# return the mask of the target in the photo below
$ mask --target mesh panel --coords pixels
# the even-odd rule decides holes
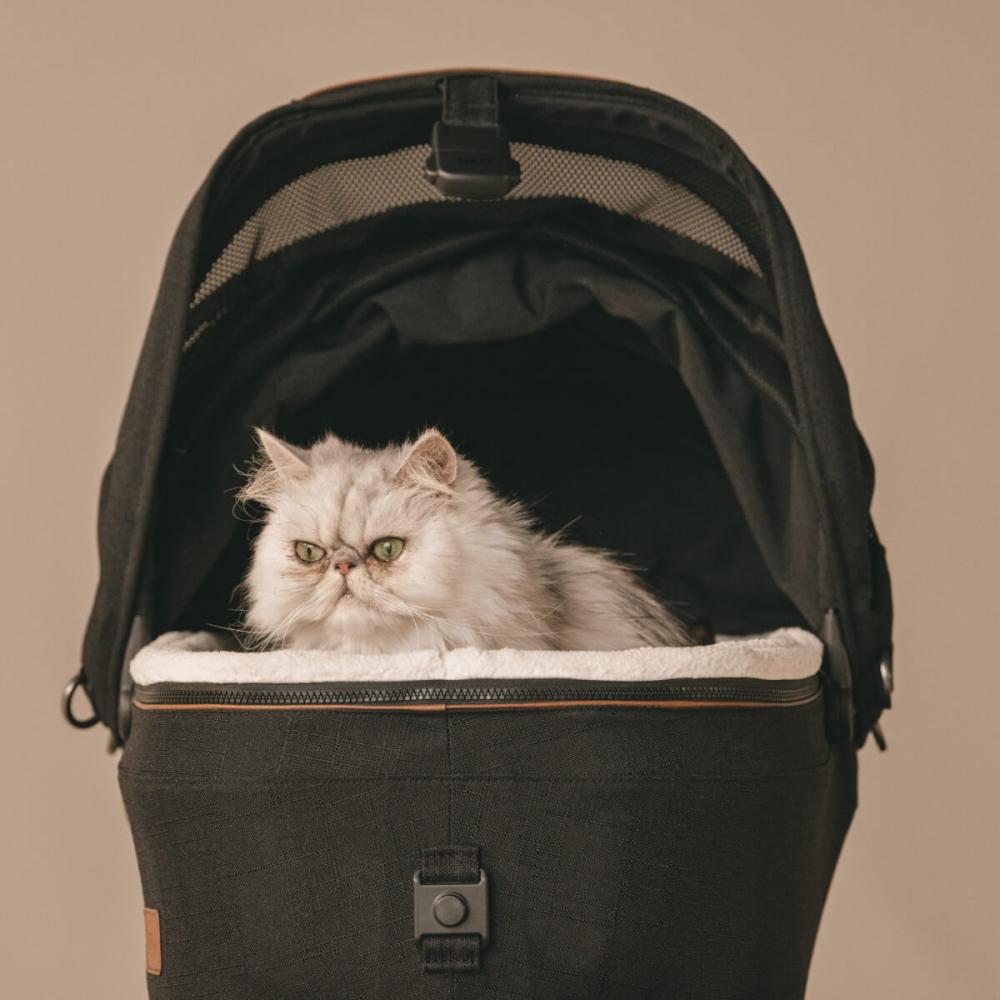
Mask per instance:
[[[250,265],[308,237],[403,206],[447,200],[423,177],[423,167],[432,150],[425,144],[382,155],[353,159],[325,165],[292,181],[269,198],[240,229],[213,264],[193,298],[194,307]],[[546,198],[574,198],[679,234],[720,253],[755,275],[761,276],[760,265],[740,237],[713,207],[687,188],[657,172],[629,162],[531,144],[512,143],[512,153],[521,165],[522,181],[507,197],[513,199]]]
[[[713,207],[683,185],[655,171],[630,162],[536,145],[513,143],[511,151],[522,167],[522,182],[509,194],[510,198],[557,197],[577,198],[606,209],[677,233],[722,254],[752,273],[761,276],[762,272],[756,259],[734,230]]]

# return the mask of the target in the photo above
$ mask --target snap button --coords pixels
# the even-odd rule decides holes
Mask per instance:
[[[418,946],[425,936],[445,936],[452,935],[477,936],[484,948],[489,938],[488,880],[485,871],[480,867],[477,882],[421,882],[421,870],[416,871],[413,878],[414,896],[414,939]]]
[[[437,922],[446,927],[453,927],[463,923],[468,913],[468,905],[464,896],[457,892],[451,891],[442,893],[436,897],[432,905],[432,912]]]

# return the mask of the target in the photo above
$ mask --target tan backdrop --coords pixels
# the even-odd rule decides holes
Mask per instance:
[[[729,129],[775,186],[798,227],[825,316],[851,381],[856,411],[879,465],[876,516],[890,554],[898,605],[898,708],[887,718],[888,755],[867,747],[862,755],[861,804],[821,927],[809,998],[989,999],[1000,996],[998,660],[986,637],[998,619],[998,323],[998,9],[994,2],[845,2],[573,0],[473,2],[142,2],[6,0],[0,9],[0,117],[2,325],[2,609],[5,640],[0,885],[3,996],[14,998],[140,998],[144,989],[140,887],[110,757],[99,732],[73,733],[57,717],[58,688],[76,666],[80,636],[96,579],[95,514],[99,476],[110,450],[170,236],[183,208],[220,148],[245,121],[275,104],[324,85],[373,75],[452,65],[516,66],[609,76],[657,88],[695,105]]]

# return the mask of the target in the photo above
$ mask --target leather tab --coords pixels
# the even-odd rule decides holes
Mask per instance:
[[[162,962],[159,913],[157,909],[144,908],[145,939],[146,957],[146,972],[151,975],[158,976],[162,973]]]

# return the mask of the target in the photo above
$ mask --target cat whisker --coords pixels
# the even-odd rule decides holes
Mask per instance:
[[[280,647],[284,645],[289,631],[294,625],[311,615],[321,605],[327,602],[329,596],[321,592],[316,592],[303,603],[292,609],[292,611],[274,625],[262,633],[261,647],[266,648],[270,646]]]

